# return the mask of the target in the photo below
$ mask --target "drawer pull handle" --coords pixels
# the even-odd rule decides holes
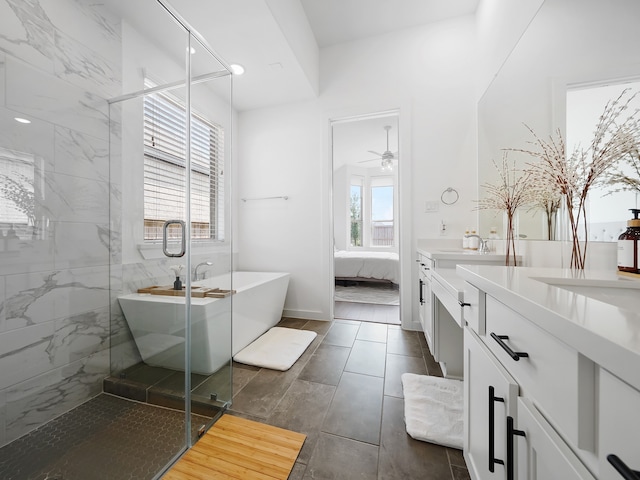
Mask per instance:
[[[460,300],[458,302],[461,307],[470,306],[472,305],[469,303],[464,302]]]
[[[610,454],[606,457],[609,462],[622,477],[626,480],[640,480],[640,472],[635,471],[630,468],[618,457],[614,454]]]
[[[489,441],[488,445],[489,449],[489,471],[493,473],[495,469],[495,464],[504,465],[504,460],[494,458],[495,452],[495,413],[494,402],[500,402],[504,403],[504,398],[495,396],[495,389],[493,386],[489,386],[489,435]]]
[[[504,341],[510,338],[506,335],[496,335],[493,331],[490,335],[507,353],[514,361],[519,361],[520,358],[525,357],[529,357],[528,353],[524,352],[516,352],[511,349]]]
[[[425,302],[423,291],[423,286],[424,288],[425,282],[421,279],[419,279],[419,301],[420,305],[423,305]]]
[[[514,480],[514,436],[520,436],[525,437],[526,435],[524,431],[515,429],[514,426],[514,420],[512,416],[507,416],[507,480]]]

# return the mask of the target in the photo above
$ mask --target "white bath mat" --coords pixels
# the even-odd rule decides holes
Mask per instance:
[[[406,431],[412,438],[459,449],[463,447],[463,381],[430,376],[405,373],[401,377],[403,388]]]
[[[317,335],[317,332],[279,327],[273,327],[259,338],[239,352],[233,357],[234,361],[244,364],[284,371],[289,369],[302,354]]]

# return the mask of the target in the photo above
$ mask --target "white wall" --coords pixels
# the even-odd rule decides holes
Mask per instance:
[[[238,168],[239,186],[235,198],[248,198],[247,202],[240,201],[238,207],[238,270],[291,272],[291,277],[284,314],[305,318],[327,319],[326,308],[320,294],[326,258],[321,252],[327,237],[323,229],[322,205],[329,193],[322,190],[323,165],[322,160],[320,111],[317,102],[306,102],[239,114],[238,123]],[[281,199],[251,200],[257,197],[288,196],[288,200]]]
[[[403,224],[401,253],[404,258],[403,285],[412,287],[413,253],[417,238],[437,236],[441,218],[448,219],[451,236],[461,236],[465,225],[474,222],[473,201],[476,197],[475,154],[475,18],[470,16],[373,38],[330,47],[321,51],[321,94],[316,101],[239,113],[238,127],[238,168],[241,181],[237,197],[291,195],[289,202],[268,201],[240,204],[238,216],[239,265],[241,269],[284,270],[293,273],[284,313],[297,317],[330,319],[332,300],[330,296],[331,274],[330,175],[328,149],[328,120],[346,116],[400,109],[400,205]],[[455,206],[441,208],[437,214],[424,214],[425,200],[439,200],[442,191],[450,186],[460,191],[460,199]],[[406,300],[410,306],[411,289],[405,288]],[[405,309],[404,316],[411,322],[411,312]]]
[[[544,1],[545,0],[520,0],[516,2],[512,0],[481,0],[476,14],[478,35],[479,56],[482,60],[478,65],[478,97],[482,95],[500,69]]]

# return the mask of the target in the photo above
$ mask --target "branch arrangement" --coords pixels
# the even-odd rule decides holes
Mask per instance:
[[[572,245],[570,267],[581,269],[585,267],[588,238],[586,214],[588,191],[596,185],[610,186],[610,193],[621,191],[634,191],[640,193],[640,115],[639,109],[630,110],[630,105],[637,94],[625,89],[616,99],[608,102],[596,125],[592,142],[585,148],[579,145],[567,156],[565,140],[559,130],[547,139],[540,138],[529,126],[525,125],[533,138],[530,149],[505,149],[500,167],[493,162],[499,174],[499,183],[481,185],[487,190],[487,197],[478,201],[478,209],[492,209],[505,211],[507,218],[507,265],[512,250],[515,265],[515,246],[513,234],[513,221],[516,210],[524,205],[543,210],[547,216],[547,223],[550,240],[555,212],[564,204],[568,216]],[[528,163],[526,168],[518,173],[514,165],[510,167],[507,160],[507,150],[524,153],[538,160],[534,163]],[[582,232],[583,242],[578,241]]]
[[[504,211],[507,217],[505,265],[516,265],[515,239],[514,232],[514,222],[516,211],[523,206],[533,202],[531,185],[532,181],[532,171],[518,171],[515,167],[515,162],[510,166],[508,160],[508,154],[504,150],[501,165],[497,165],[493,159],[492,162],[498,173],[499,179],[497,184],[482,184],[488,195],[478,201],[478,209],[490,209]]]
[[[534,139],[532,149],[511,149],[534,156],[540,162],[529,164],[529,170],[537,183],[550,185],[563,197],[569,219],[572,241],[571,267],[581,269],[585,266],[588,237],[586,217],[587,197],[589,190],[600,181],[622,160],[626,158],[637,159],[640,134],[637,109],[623,118],[636,94],[629,94],[629,90],[625,89],[616,100],[608,102],[597,124],[591,144],[585,149],[578,145],[568,157],[566,153],[565,143],[559,130],[547,140],[540,138],[531,128],[527,126]],[[584,243],[579,242],[579,233],[584,232]]]

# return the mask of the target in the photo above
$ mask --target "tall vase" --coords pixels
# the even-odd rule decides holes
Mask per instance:
[[[558,231],[562,233],[561,241],[563,242],[562,253],[562,267],[579,270],[583,270],[586,264],[588,239],[588,225],[586,219],[586,207],[575,206],[567,196],[563,196],[559,212],[559,223],[560,227]]]
[[[513,266],[517,265],[516,256],[516,251],[519,239],[518,234],[518,216],[517,212],[504,212],[503,216],[504,236],[506,240],[505,249],[505,265],[508,266],[512,265]]]

